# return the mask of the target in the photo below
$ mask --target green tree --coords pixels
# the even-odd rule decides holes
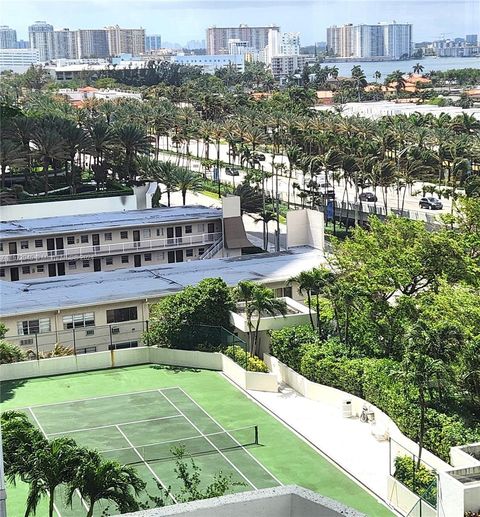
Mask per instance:
[[[127,123],[122,125],[121,125],[115,129],[115,136],[117,144],[124,153],[125,157],[124,170],[125,179],[134,179],[135,175],[135,158],[138,154],[145,153],[150,149],[150,142],[148,137],[144,128],[135,124]]]
[[[138,476],[135,470],[129,466],[122,465],[117,462],[103,459],[97,451],[86,449],[82,451],[81,457],[76,469],[75,475],[68,485],[67,496],[67,503],[72,505],[74,495],[78,489],[82,498],[88,505],[87,517],[92,517],[96,503],[101,500],[113,501],[120,513],[131,512],[139,510],[139,505],[135,498],[145,489],[146,484]]]
[[[0,364],[5,364],[18,362],[26,360],[26,355],[20,347],[14,344],[11,344],[0,338]]]
[[[200,191],[203,186],[203,182],[201,177],[196,173],[184,167],[177,167],[173,175],[173,179],[176,190],[177,189],[181,192],[182,196],[182,200],[184,207],[186,204],[186,197],[187,191],[196,192]]]

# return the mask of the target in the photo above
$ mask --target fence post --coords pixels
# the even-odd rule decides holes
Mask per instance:
[[[110,347],[111,351],[113,349],[113,345],[112,330],[112,325],[109,325],[110,342]]]
[[[38,341],[38,336],[35,332],[34,337],[35,335],[35,342],[36,352],[37,360],[41,359],[40,358],[39,354]]]
[[[74,356],[75,355],[77,355],[76,344],[76,334],[74,326],[72,329],[73,339]]]

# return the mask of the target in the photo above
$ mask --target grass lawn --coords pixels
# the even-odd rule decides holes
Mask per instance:
[[[392,516],[391,512],[298,437],[229,382],[218,372],[180,368],[172,368],[155,365],[148,365],[110,370],[6,382],[0,383],[0,410],[22,408],[68,401],[165,388],[180,387],[225,429],[233,429],[253,425],[259,425],[261,446],[253,447],[248,451],[277,478],[284,484],[297,484],[339,501],[373,517]],[[7,503],[9,515],[18,516],[23,515],[26,492],[25,486],[18,484],[16,488],[9,486]],[[135,419],[129,417],[129,405],[122,408],[126,421]],[[43,502],[36,515],[45,515],[45,504]],[[59,422],[65,420],[59,414]]]

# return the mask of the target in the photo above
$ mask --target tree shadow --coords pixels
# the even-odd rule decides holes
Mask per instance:
[[[15,390],[25,385],[29,381],[25,379],[19,379],[21,380],[4,381],[0,382],[0,403],[5,402],[15,397]]]
[[[177,366],[168,365],[154,364],[155,365],[150,365],[149,368],[157,370],[169,371],[175,373],[187,372],[194,373],[200,373],[201,371],[200,369],[196,368]]]

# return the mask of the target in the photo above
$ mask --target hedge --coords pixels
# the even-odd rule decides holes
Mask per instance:
[[[237,345],[233,345],[226,348],[223,352],[226,356],[232,359],[243,368],[247,367],[247,371],[265,373],[269,372],[268,368],[265,362],[259,358],[248,353],[241,347]]]
[[[413,492],[432,504],[436,504],[437,485],[435,473],[427,468],[423,465],[417,466],[416,461],[412,458],[408,456],[399,456],[395,458],[395,468],[394,477],[402,483]]]

